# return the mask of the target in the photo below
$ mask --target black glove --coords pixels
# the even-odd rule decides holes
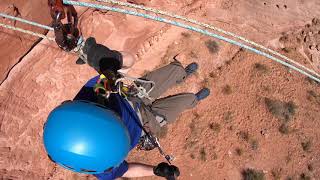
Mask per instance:
[[[168,163],[163,162],[159,164],[155,167],[154,167],[153,171],[155,175],[159,176],[164,177],[169,180],[175,180],[180,174],[179,168],[173,165],[169,165]]]
[[[97,71],[100,73],[104,74],[104,72],[112,72],[117,75],[117,70],[121,69],[123,62],[122,56],[120,52],[111,50],[105,46],[101,45],[102,44],[97,44],[95,38],[91,37],[87,39],[83,48],[83,53],[87,55],[87,63]],[[77,63],[80,64],[82,63]]]

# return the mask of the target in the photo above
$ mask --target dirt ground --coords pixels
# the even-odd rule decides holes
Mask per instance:
[[[185,65],[196,61],[200,66],[199,71],[180,85],[168,91],[164,96],[183,92],[196,92],[203,87],[211,88],[211,95],[196,107],[183,113],[176,122],[168,126],[167,133],[159,140],[166,152],[175,156],[174,164],[182,170],[180,179],[195,180],[236,180],[255,175],[255,179],[295,180],[320,179],[320,85],[300,74],[265,58],[221,41],[179,28],[136,17],[109,12],[103,12],[90,9],[78,8],[80,19],[80,28],[84,37],[96,37],[97,41],[113,49],[129,51],[137,55],[138,61],[128,73],[133,76],[139,76],[172,61],[174,56]],[[55,107],[65,100],[72,99],[86,81],[97,73],[85,65],[80,66],[75,64],[76,56],[62,51],[52,42],[44,40],[33,45],[37,39],[0,28],[0,71],[0,175],[0,179],[96,179],[90,176],[77,174],[63,169],[48,160],[42,142],[42,128],[49,112]],[[132,2],[170,11],[206,22],[256,41],[277,51],[320,73],[320,19],[320,2],[316,0],[267,0],[263,1],[253,0],[190,0],[184,1],[141,0]],[[14,4],[20,11],[22,17],[46,24],[50,23],[49,16],[31,16],[40,9],[45,14],[45,2],[38,0],[34,0],[27,3],[16,1],[0,1],[0,10],[9,13],[15,13],[4,11]],[[163,160],[156,150],[149,152],[139,152],[134,149],[127,161],[148,163],[155,165]],[[14,24],[1,18],[1,22]],[[140,179],[161,179],[156,177]],[[28,27],[16,23],[18,27]]]

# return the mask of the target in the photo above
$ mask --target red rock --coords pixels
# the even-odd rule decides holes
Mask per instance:
[[[20,58],[24,56],[25,54],[33,45],[38,39],[32,36],[17,32],[14,32],[10,30],[4,29],[0,27],[1,32],[0,47],[0,57],[1,61],[0,72],[0,82],[2,82],[8,73],[11,68],[18,62]],[[26,1],[16,0],[2,0],[0,3],[0,12],[37,22],[43,24],[48,25],[51,21],[49,17],[47,5],[46,1],[38,0],[30,0]],[[0,22],[21,28],[34,31],[40,33],[45,33],[45,31],[41,29],[37,28],[18,22],[13,22],[13,21],[1,18]]]
[[[104,44],[113,49],[129,51],[136,54],[139,60],[128,74],[137,76],[170,62],[175,55],[185,65],[194,61],[199,63],[199,72],[165,94],[170,95],[182,92],[196,92],[205,85],[211,89],[212,95],[200,103],[197,107],[182,114],[175,123],[169,125],[167,136],[161,140],[162,147],[177,158],[174,162],[181,170],[181,179],[241,179],[241,170],[247,168],[254,168],[267,172],[266,179],[272,179],[272,169],[282,168],[281,175],[285,177],[298,174],[310,164],[314,165],[315,171],[309,174],[314,178],[320,177],[318,156],[320,129],[319,99],[320,95],[319,85],[306,81],[305,77],[295,72],[290,72],[285,68],[264,58],[220,41],[215,43],[219,50],[210,52],[205,42],[214,40],[189,31],[136,17],[107,12],[81,9],[80,28],[85,38],[92,36],[96,37],[98,42]],[[80,175],[54,165],[48,158],[42,143],[42,128],[50,111],[65,100],[72,99],[87,80],[97,73],[85,65],[79,66],[74,63],[77,58],[74,54],[62,52],[54,43],[43,40],[30,51],[12,71],[7,79],[0,87],[0,179],[95,179],[91,176]],[[298,0],[293,0],[286,4],[266,3],[255,1],[188,1],[157,1],[142,1],[150,6],[169,10],[179,14],[183,14],[210,23],[265,44],[269,41],[280,37],[282,32],[292,30],[297,31],[320,13],[316,0],[310,0],[302,3]],[[8,68],[22,56],[36,39],[17,33],[21,40],[12,31],[0,29],[1,47],[1,73],[5,74]],[[286,135],[279,133],[279,128],[283,122],[275,117],[266,107],[264,100],[266,98],[287,102],[292,101],[297,107],[294,117],[287,123],[292,132]],[[38,15],[40,11],[46,12],[46,2],[34,1],[17,1],[17,6],[21,15],[45,24],[49,23],[49,13]],[[164,161],[157,151],[145,152],[132,151],[128,160],[154,164]],[[301,141],[312,140],[311,152],[305,153],[301,147]],[[298,51],[289,51],[287,55],[300,62],[305,59]],[[236,134],[241,131],[248,131],[248,141],[240,139]],[[3,12],[12,1],[0,1],[0,7]],[[214,131],[208,126],[212,123],[217,123],[221,127],[219,131]],[[242,148],[242,155],[228,155],[237,148]],[[227,84],[231,89],[229,94],[222,94],[223,89]],[[258,142],[258,149],[252,149],[252,141]],[[268,132],[268,136],[261,135],[262,130]],[[225,113],[230,114],[225,120]],[[205,153],[200,154],[202,148]],[[17,24],[20,28],[23,24]]]

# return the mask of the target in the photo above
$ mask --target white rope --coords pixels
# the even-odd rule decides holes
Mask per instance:
[[[42,34],[37,33],[27,30],[19,28],[13,26],[0,23],[1,28],[2,27],[16,31],[22,32],[30,35],[36,36],[40,38],[47,39],[53,41],[55,41],[55,39],[51,37],[48,37]]]
[[[115,4],[122,6],[148,11],[153,13],[162,15],[177,19],[194,24],[210,29],[235,38],[243,41],[254,46],[264,50],[274,55],[278,56],[291,63],[296,65],[301,68],[310,72],[320,77],[320,75],[316,72],[314,70],[310,69],[295,61],[275,51],[255,42],[249,40],[241,36],[235,34],[231,32],[226,31],[217,27],[211,26],[213,25],[203,23],[196,20],[187,18],[179,15],[174,14],[170,12],[160,10],[152,8],[125,2],[118,1],[114,0],[97,0],[95,1],[102,2],[103,2]]]
[[[123,77],[124,78],[120,78],[114,83],[117,84],[120,82],[123,82],[123,84],[125,80],[127,80],[131,81],[133,85],[137,91],[139,93],[135,94],[140,98],[146,98],[150,100],[154,100],[152,99],[154,98],[150,97],[150,94],[153,90],[155,86],[155,82],[154,81],[139,79],[141,78],[130,77],[129,75],[119,72],[117,73],[120,73]],[[139,86],[135,83],[138,82],[147,84],[151,84],[151,87],[149,91],[147,91],[144,87],[140,86]],[[121,90],[118,91],[121,92]]]
[[[243,48],[257,54],[268,58],[269,59],[279,63],[292,69],[318,82],[320,82],[320,77],[316,76],[311,73],[297,67],[293,65],[288,62],[282,60],[267,53],[250,46],[246,45],[242,43],[211,32],[204,29],[198,28],[194,26],[189,25],[157,16],[153,16],[148,14],[142,13],[135,11],[113,7],[92,3],[68,0],[63,0],[64,4],[74,5],[79,6],[88,7],[92,8],[112,11],[120,13],[132,15],[161,22],[183,28],[203,34],[209,36],[216,38],[229,43]]]
[[[35,22],[20,18],[6,14],[0,12],[0,16],[6,18],[16,21],[18,21],[31,25],[41,28],[46,29],[51,31],[55,30],[52,27],[40,24]]]
[[[201,23],[195,20],[186,18],[184,17],[167,12],[128,3],[119,2],[114,0],[98,0],[96,1],[115,3],[121,5],[153,12],[157,14],[160,14],[179,19],[196,24],[200,26],[206,27],[242,40],[248,43],[258,47],[278,56],[300,67],[305,70],[302,70],[290,64],[268,54],[258,50],[254,48],[216,34],[214,34],[205,30],[201,29],[174,21],[169,20],[162,18],[127,10],[94,4],[64,0],[64,3],[69,4],[104,9],[122,13],[134,15],[166,23],[191,30],[217,38],[235,45],[239,46],[266,57],[270,59],[280,63],[305,75],[318,82],[320,82],[320,75],[314,71],[305,67],[302,65],[284,56],[279,53],[265,47],[254,42],[248,40],[242,37],[207,24]],[[54,41],[54,38],[51,38],[38,33],[0,23],[0,26],[13,30],[18,31],[25,33],[45,39],[48,39]],[[53,30],[52,27],[47,26],[23,19],[0,13],[0,16],[19,21],[39,27],[44,29]],[[317,77],[313,76],[312,74],[316,75]],[[308,72],[303,71],[307,70]]]

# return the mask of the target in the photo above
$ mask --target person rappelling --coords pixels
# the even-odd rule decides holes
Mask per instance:
[[[49,0],[49,4],[54,21],[54,26],[56,37],[56,41],[59,47],[66,51],[72,51],[76,49],[80,57],[76,64],[87,64],[96,70],[99,74],[88,81],[77,94],[73,100],[66,101],[51,111],[44,126],[43,137],[44,145],[49,158],[55,163],[69,170],[80,173],[91,174],[99,179],[104,180],[114,179],[120,177],[128,177],[160,176],[169,179],[176,179],[180,174],[179,168],[171,164],[173,157],[167,154],[162,150],[157,137],[161,129],[174,122],[183,111],[193,108],[210,94],[210,90],[206,87],[195,93],[182,93],[161,98],[159,97],[170,88],[184,81],[198,70],[198,64],[194,62],[185,67],[176,59],[169,64],[146,74],[140,78],[132,78],[118,71],[132,67],[135,61],[134,56],[127,52],[119,52],[96,42],[95,37],[89,37],[83,43],[79,42],[81,38],[77,26],[77,19],[75,10],[72,6],[64,7],[61,0]],[[134,148],[147,151],[157,148],[168,162],[162,162],[155,166],[151,165],[126,161],[128,154]],[[61,22],[65,10],[75,21],[68,21],[67,25]]]

